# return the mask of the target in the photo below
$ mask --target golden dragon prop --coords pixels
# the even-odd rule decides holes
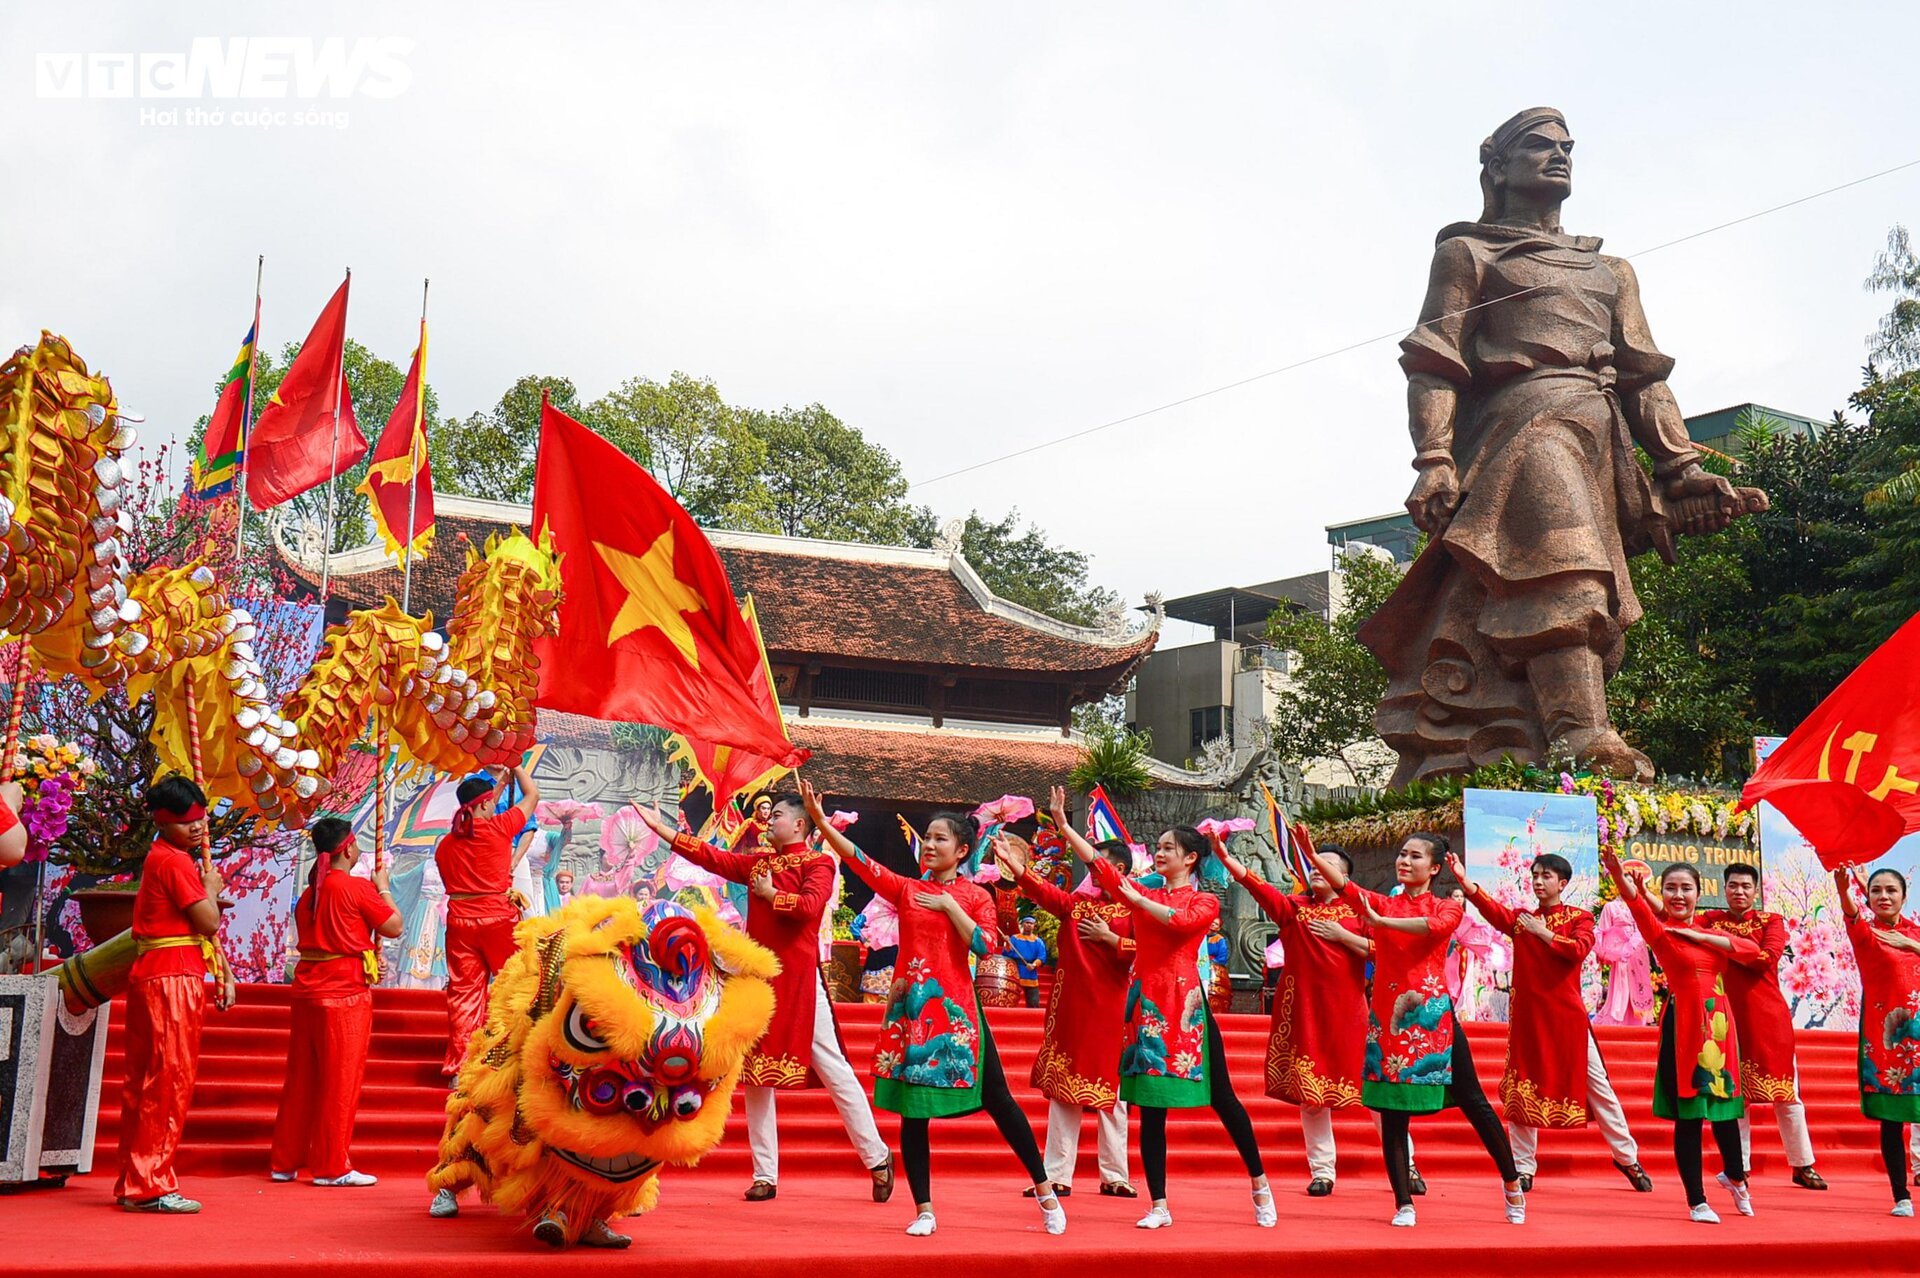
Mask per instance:
[[[201,565],[133,573],[122,544],[134,525],[123,507],[129,479],[119,459],[136,437],[106,378],[89,370],[64,339],[45,332],[37,345],[20,349],[0,367],[0,431],[7,453],[0,479],[0,633],[25,640],[46,673],[78,677],[96,694],[117,687],[156,698],[154,740],[165,765],[187,772],[195,756],[188,721],[196,719],[206,790],[262,817],[298,829],[319,804],[342,754],[377,720],[418,764],[446,773],[516,761],[533,742],[537,665],[530,642],[556,626],[561,578],[552,548],[519,532],[489,538],[483,555],[470,550],[445,638],[434,632],[432,616],[410,617],[390,599],[379,609],[357,611],[327,632],[321,654],[284,704],[275,706],[253,650],[256,620],[229,599],[213,571]]]

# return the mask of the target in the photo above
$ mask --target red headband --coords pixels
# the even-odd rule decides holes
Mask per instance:
[[[207,814],[205,807],[196,801],[183,810],[160,808],[154,809],[151,814],[155,820],[175,824],[191,824],[205,818]]]

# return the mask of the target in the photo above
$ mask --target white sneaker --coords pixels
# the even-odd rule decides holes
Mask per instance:
[[[1067,1218],[1056,1194],[1050,1193],[1046,1198],[1038,1199],[1046,1232],[1051,1235],[1060,1235],[1066,1232]]]
[[[1270,1185],[1263,1183],[1252,1187],[1252,1198],[1255,1209],[1255,1222],[1258,1227],[1273,1228],[1277,1226],[1277,1211]]]
[[[269,1176],[274,1183],[287,1183],[295,1181],[297,1177],[297,1173],[293,1171],[272,1171]]]
[[[429,1215],[433,1218],[448,1218],[456,1216],[459,1210],[457,1197],[452,1190],[443,1188],[435,1192],[429,1208]]]
[[[936,1220],[934,1214],[930,1211],[921,1211],[905,1230],[906,1235],[917,1237],[931,1236],[936,1231]]]
[[[1390,1222],[1393,1227],[1414,1227],[1416,1223],[1415,1208],[1410,1204],[1397,1208]]]
[[[1504,1207],[1507,1222],[1516,1225],[1524,1224],[1526,1217],[1526,1200],[1524,1190],[1505,1191],[1503,1186]]]
[[[312,1184],[323,1187],[364,1187],[376,1184],[378,1177],[356,1170],[350,1170],[339,1177],[325,1178],[315,1178]]]
[[[1914,1207],[1911,1199],[1902,1199],[1894,1205],[1890,1212],[1891,1216],[1903,1218],[1912,1218],[1914,1214]]]
[[[1732,1197],[1737,1210],[1741,1215],[1751,1217],[1756,1215],[1748,1182],[1734,1182],[1723,1172],[1716,1175],[1717,1183],[1728,1190]]]
[[[1708,1204],[1702,1203],[1690,1207],[1690,1218],[1693,1222],[1700,1223],[1718,1224],[1721,1220]]]
[[[1136,1227],[1143,1229],[1159,1229],[1171,1226],[1173,1222],[1168,1206],[1156,1205],[1150,1208],[1147,1214],[1136,1222]]]

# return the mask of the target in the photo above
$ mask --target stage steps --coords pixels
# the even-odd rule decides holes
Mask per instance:
[[[240,1005],[224,1015],[209,1011],[194,1101],[179,1161],[184,1174],[263,1173],[284,1070],[289,986],[242,986]],[[444,996],[437,990],[377,990],[372,1049],[354,1142],[355,1165],[376,1173],[418,1175],[432,1164],[447,1096],[438,1071],[446,1033]],[[1807,1031],[1800,1035],[1801,1078],[1820,1166],[1829,1178],[1879,1176],[1875,1129],[1858,1114],[1853,1034]],[[1253,1119],[1272,1172],[1288,1180],[1306,1176],[1296,1108],[1265,1097],[1261,1086],[1267,1030],[1266,1017],[1230,1014],[1219,1019],[1234,1079]],[[1650,1109],[1656,1039],[1653,1031],[1602,1027],[1597,1034],[1651,1172],[1671,1174],[1668,1126],[1653,1119]],[[830,1100],[818,1090],[780,1094],[782,1175],[820,1171],[860,1175]],[[987,1013],[1009,1079],[1038,1132],[1043,1132],[1047,1104],[1026,1082],[1042,1034],[1043,1012],[1021,1008]],[[935,1162],[945,1170],[1019,1177],[1018,1168],[985,1118],[934,1124]],[[1233,1175],[1239,1163],[1208,1110],[1176,1111],[1170,1119],[1170,1173]],[[1415,1140],[1422,1172],[1443,1176],[1479,1172],[1486,1160],[1463,1121],[1449,1116],[1416,1121]],[[1611,1176],[1608,1153],[1595,1128],[1544,1135],[1541,1153],[1543,1178],[1576,1172]],[[98,1135],[98,1168],[111,1168],[119,1123],[124,1007],[115,1006]],[[1372,1175],[1379,1170],[1378,1143],[1365,1110],[1355,1108],[1335,1116],[1342,1171]],[[882,1011],[877,1005],[851,1004],[837,1008],[843,1035],[858,1072],[865,1078]],[[697,1171],[746,1180],[750,1168],[738,1098],[725,1141]],[[1482,1081],[1492,1095],[1504,1061],[1505,1026],[1471,1025],[1468,1030]],[[1753,1128],[1756,1172],[1769,1179],[1787,1175],[1771,1113],[1759,1113]],[[1091,1124],[1082,1141],[1082,1176],[1094,1176]],[[881,1132],[894,1143],[898,1124],[881,1113]]]

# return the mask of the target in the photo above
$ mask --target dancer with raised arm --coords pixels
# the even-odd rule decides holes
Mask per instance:
[[[1119,1064],[1132,955],[1129,907],[1109,896],[1091,875],[1072,893],[1036,875],[1009,838],[996,838],[993,851],[1002,866],[1015,877],[1019,893],[1061,921],[1057,934],[1058,962],[1047,1005],[1043,1041],[1032,1070],[1031,1084],[1049,1099],[1045,1162],[1056,1193],[1070,1194],[1078,1153],[1083,1116],[1091,1111],[1096,1117],[1101,1195],[1136,1198],[1128,1173],[1127,1104],[1119,1098]],[[1089,844],[1072,827],[1065,810],[1065,791],[1055,786],[1049,803],[1054,826],[1071,848]],[[1131,866],[1131,852],[1117,839],[1101,853],[1123,868]]]
[[[1104,891],[1130,907],[1135,948],[1133,969],[1126,1008],[1125,1044],[1120,1064],[1120,1096],[1140,1112],[1142,1162],[1152,1205],[1137,1224],[1142,1229],[1168,1228],[1173,1222],[1165,1190],[1167,1109],[1211,1107],[1230,1136],[1250,1178],[1256,1225],[1270,1229],[1278,1222],[1275,1204],[1247,1112],[1234,1091],[1219,1031],[1210,1012],[1198,962],[1208,927],[1219,912],[1219,898],[1197,887],[1196,869],[1209,850],[1205,838],[1191,827],[1179,826],[1160,833],[1152,861],[1165,886],[1142,889],[1082,840],[1072,844],[1075,854],[1090,867]]]
[[[505,772],[521,794],[521,800],[501,813],[493,813],[496,781],[485,774],[464,779],[455,791],[459,805],[450,830],[435,846],[434,861],[448,896],[445,946],[449,1040],[441,1070],[450,1083],[457,1077],[472,1035],[485,1021],[491,981],[518,949],[513,934],[521,915],[511,900],[515,840],[530,819],[541,794],[527,769],[517,766]]]
[[[778,957],[782,970],[774,980],[775,1005],[771,1027],[747,1057],[742,1076],[753,1178],[745,1193],[746,1201],[769,1201],[777,1195],[779,1156],[776,1098],[778,1090],[826,1087],[871,1184],[874,1202],[888,1202],[894,1185],[893,1161],[874,1121],[865,1091],[847,1058],[818,960],[818,930],[834,896],[835,858],[810,845],[815,828],[798,793],[786,792],[757,797],[752,818],[765,837],[741,842],[745,850],[725,851],[674,827],[655,809],[638,809],[646,823],[683,858],[718,877],[749,887],[746,934]]]
[[[1638,1192],[1652,1192],[1653,1184],[1638,1161],[1638,1151],[1592,1031],[1581,990],[1581,966],[1595,944],[1595,920],[1589,911],[1565,904],[1561,896],[1572,876],[1571,863],[1555,853],[1536,857],[1529,871],[1538,909],[1518,909],[1499,902],[1472,878],[1458,857],[1449,853],[1446,864],[1461,885],[1466,898],[1494,930],[1513,939],[1514,956],[1507,1062],[1499,1090],[1522,1188],[1530,1191],[1536,1173],[1539,1129],[1584,1127],[1591,1113],[1608,1144],[1616,1167]]]
[[[1735,960],[1727,974],[1727,990],[1740,1031],[1742,1092],[1749,1106],[1764,1102],[1772,1106],[1794,1185],[1811,1190],[1827,1190],[1827,1184],[1817,1171],[1804,1105],[1800,1099],[1793,1018],[1780,985],[1778,966],[1785,951],[1787,932],[1784,916],[1756,907],[1760,886],[1760,871],[1750,864],[1738,863],[1726,867],[1722,877],[1727,909],[1700,911],[1699,926],[1746,938],[1759,948],[1752,961]],[[1751,1168],[1750,1113],[1740,1117],[1743,1163]]]
[[[1897,870],[1883,868],[1874,872],[1863,884],[1868,910],[1864,915],[1853,895],[1847,871],[1835,871],[1835,880],[1861,979],[1858,1068],[1862,1113],[1879,1125],[1880,1147],[1894,1201],[1892,1216],[1912,1218],[1914,1211],[1908,1188],[1906,1132],[1909,1124],[1920,1124],[1920,1033],[1916,1033],[1915,1007],[1920,1005],[1920,925],[1902,915],[1907,896],[1907,879]]]
[[[994,954],[1002,945],[993,897],[983,888],[958,876],[958,867],[974,846],[978,831],[972,817],[954,813],[936,814],[921,840],[921,880],[908,879],[875,862],[827,820],[818,792],[802,781],[801,795],[812,823],[849,870],[892,903],[899,913],[900,939],[896,975],[874,1056],[874,1100],[880,1107],[900,1115],[902,1156],[917,1212],[906,1233],[926,1237],[937,1229],[931,1194],[929,1120],[970,1114],[985,1108],[1029,1176],[1048,1234],[1064,1234],[1067,1221],[1026,1117],[1011,1094],[987,1024],[974,992],[967,956]]]
[[[1231,854],[1224,839],[1215,834],[1212,845],[1223,866],[1277,925],[1287,958],[1274,993],[1265,1069],[1265,1091],[1270,1096],[1298,1106],[1310,1173],[1307,1195],[1321,1198],[1334,1192],[1337,1159],[1333,1128],[1333,1110],[1360,1106],[1367,1036],[1366,966],[1373,950],[1356,907],[1338,895],[1317,868],[1309,872],[1306,895],[1293,896],[1262,880]],[[1350,875],[1351,862],[1344,850],[1330,845],[1322,852]]]
[[[1661,876],[1662,912],[1655,912],[1641,878],[1625,872],[1614,849],[1602,846],[1602,859],[1667,979],[1668,997],[1662,1021],[1653,1106],[1655,1116],[1672,1121],[1675,1162],[1688,1199],[1690,1218],[1699,1223],[1720,1223],[1705,1197],[1702,1162],[1702,1122],[1710,1123],[1724,1168],[1716,1180],[1729,1191],[1740,1214],[1752,1217],[1754,1209],[1742,1157],[1738,1120],[1745,1107],[1741,1093],[1737,1028],[1724,982],[1728,965],[1737,956],[1751,961],[1759,950],[1750,940],[1693,926],[1700,885],[1698,872],[1684,862],[1668,866]]]
[[[1456,1105],[1468,1120],[1496,1165],[1502,1181],[1506,1220],[1515,1225],[1525,1222],[1526,1202],[1506,1132],[1481,1089],[1465,1034],[1460,1029],[1443,979],[1447,942],[1465,915],[1461,902],[1436,897],[1430,886],[1450,845],[1443,835],[1422,832],[1407,837],[1395,858],[1398,895],[1386,896],[1359,888],[1333,859],[1308,847],[1309,854],[1331,888],[1358,910],[1374,943],[1374,968],[1368,998],[1369,1016],[1362,1100],[1380,1115],[1383,1150],[1396,1204],[1392,1225],[1412,1228],[1416,1223],[1409,1172],[1410,1118]]]

